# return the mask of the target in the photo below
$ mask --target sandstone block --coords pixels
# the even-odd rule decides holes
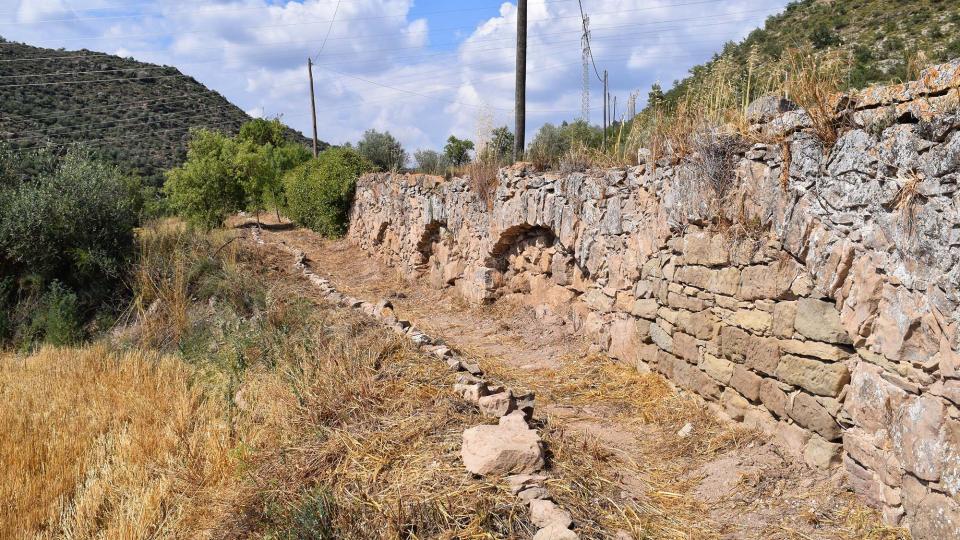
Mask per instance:
[[[671,377],[674,382],[685,389],[693,391],[707,399],[712,400],[718,400],[721,394],[721,390],[718,384],[697,367],[689,364],[681,360],[677,359],[674,363]]]
[[[705,354],[700,366],[706,374],[725,385],[729,384],[734,370],[735,365],[728,360],[716,357],[710,354]]]
[[[533,537],[533,540],[579,540],[579,535],[568,528],[560,526],[559,524],[554,524],[538,530]]]
[[[944,447],[940,429],[944,422],[945,409],[942,400],[929,396],[912,397],[897,409],[891,429],[893,448],[906,470],[911,472],[919,478],[930,481],[939,481],[943,467]]]
[[[814,434],[796,424],[780,421],[777,425],[774,435],[778,443],[796,456],[803,456],[805,450],[809,441]]]
[[[766,312],[754,309],[742,309],[733,313],[730,319],[730,323],[754,333],[761,334],[769,332],[772,325],[772,315]]]
[[[749,346],[751,337],[748,333],[741,329],[733,326],[722,326],[720,330],[720,348],[721,352],[725,357],[733,359],[743,359]]]
[[[955,539],[960,537],[960,503],[937,492],[932,492],[924,496],[917,506],[915,512],[910,521],[911,525],[910,530],[913,537],[918,540],[931,539]]]
[[[819,434],[829,441],[837,440],[842,435],[842,430],[835,420],[819,403],[816,399],[808,394],[802,392],[795,395],[789,414],[798,424]]]
[[[833,304],[819,300],[808,298],[803,298],[798,301],[795,322],[795,330],[800,334],[810,339],[829,343],[850,344],[851,339],[840,323],[840,315]]]
[[[685,309],[689,311],[701,311],[705,308],[704,301],[699,298],[671,292],[672,293],[668,293],[668,304],[671,308],[680,309]]]
[[[789,418],[790,400],[785,391],[781,388],[779,383],[773,379],[763,379],[760,385],[759,392],[759,398],[765,407],[780,418]]]
[[[609,331],[610,337],[609,356],[634,365],[639,359],[641,347],[650,335],[649,329],[651,325],[650,321],[628,318],[617,320],[611,323]]]
[[[655,298],[646,298],[644,299],[640,299],[635,301],[631,310],[631,314],[647,319],[652,320],[656,318],[659,307],[659,304]]]
[[[855,428],[843,431],[843,446],[848,455],[854,460],[876,474],[883,483],[890,486],[899,486],[903,475],[903,468],[894,454],[887,449],[878,448],[874,443],[871,437],[861,429]]]
[[[844,405],[844,410],[856,424],[871,432],[883,429],[889,429],[894,413],[907,398],[907,393],[882,378],[882,368],[863,362],[859,362],[854,370]]]
[[[673,352],[673,340],[670,334],[663,329],[660,324],[650,324],[650,336],[654,343],[661,349],[667,352]]]
[[[776,370],[777,378],[794,386],[800,387],[819,395],[835,397],[850,380],[848,369],[844,364],[834,363],[826,363],[821,361],[790,355],[784,355],[780,360]]]
[[[850,356],[849,352],[843,348],[825,343],[814,341],[802,341],[789,339],[791,340],[779,340],[779,347],[784,353],[796,355],[811,356],[825,360],[836,361],[844,360]]]
[[[602,290],[596,288],[592,288],[583,294],[582,298],[591,309],[603,313],[611,311],[613,307],[614,302],[613,298],[604,294]]]
[[[463,435],[461,456],[468,471],[473,474],[484,476],[514,474],[530,474],[542,469],[544,465],[543,453],[539,436],[524,424],[524,430],[515,425],[481,425],[466,430]]]
[[[760,408],[751,408],[745,413],[743,422],[746,427],[756,430],[768,435],[775,433],[780,424],[767,412]]]
[[[828,469],[840,463],[842,445],[829,442],[818,436],[814,435],[807,444],[804,451],[804,459],[807,465],[812,468],[821,469]]]
[[[760,265],[750,266],[742,270],[740,287],[738,295],[742,299],[750,301],[760,299],[775,299],[787,296],[795,279],[805,270],[791,258],[782,258],[770,265]]]
[[[759,399],[759,394],[762,378],[749,370],[737,364],[732,371],[730,381],[730,385],[751,401],[755,401]]]
[[[759,372],[768,375],[772,375],[775,373],[780,360],[780,351],[776,339],[752,336],[747,341],[747,348],[743,353],[745,358],[744,362],[746,366]]]
[[[695,338],[682,332],[673,332],[672,341],[673,346],[672,351],[675,355],[680,357],[693,364],[697,364],[699,361],[700,352]]]
[[[750,405],[747,400],[733,389],[728,387],[721,393],[720,403],[727,415],[734,420],[739,421],[743,421],[745,413],[750,409]]]
[[[478,406],[482,414],[495,418],[499,418],[506,415],[517,407],[510,391],[503,391],[498,393],[481,397],[478,399]]]
[[[676,326],[681,330],[701,340],[709,340],[714,337],[717,327],[717,320],[708,310],[691,313],[684,311],[678,313],[676,320]]]
[[[698,231],[684,236],[681,241],[681,247],[682,263],[687,264],[709,266],[723,266],[729,264],[729,249],[723,236],[719,234],[715,235],[702,231]]]
[[[782,301],[775,304],[773,310],[772,331],[775,336],[782,338],[788,338],[793,337],[796,313],[796,302],[790,301]]]
[[[531,521],[540,528],[545,528],[551,526],[559,526],[567,529],[572,523],[572,519],[569,512],[557,506],[554,502],[544,499],[537,499],[530,502],[530,507]]]

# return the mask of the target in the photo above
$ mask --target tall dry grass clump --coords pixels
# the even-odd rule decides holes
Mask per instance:
[[[187,531],[197,534],[209,525],[205,516],[214,495],[231,471],[229,426],[225,424],[216,407],[191,383],[189,370],[176,358],[136,351],[114,352],[102,344],[80,349],[45,348],[27,358],[0,357],[0,433],[0,501],[0,538],[124,538],[179,537]]]
[[[796,103],[806,111],[810,118],[814,131],[823,144],[825,149],[830,149],[838,139],[841,126],[837,114],[837,99],[849,76],[851,58],[848,52],[840,50],[815,55],[808,50],[800,49],[791,49],[785,53],[781,62],[785,82],[783,88],[784,95]]]

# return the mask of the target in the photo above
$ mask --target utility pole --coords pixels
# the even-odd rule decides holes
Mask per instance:
[[[527,34],[527,0],[518,0],[517,23],[516,77],[515,102],[515,131],[514,162],[519,161],[523,159],[525,144],[525,112],[526,78]]]
[[[318,155],[318,147],[317,124],[316,108],[315,104],[314,87],[312,71],[312,58],[308,58],[308,69],[310,88],[310,94],[312,114],[313,130],[313,155],[316,159]]]
[[[608,86],[608,74],[607,70],[604,70],[603,77],[603,95],[604,99],[603,104],[603,148],[606,149],[607,127],[608,127],[609,111],[608,107],[609,95],[607,90]]]

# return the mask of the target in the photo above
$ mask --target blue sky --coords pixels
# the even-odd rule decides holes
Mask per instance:
[[[367,128],[391,131],[410,149],[439,148],[450,134],[480,140],[497,125],[512,125],[515,13],[515,3],[490,0],[310,0],[288,1],[250,0],[0,0],[0,36],[45,47],[86,48],[177,67],[254,115],[280,116],[292,127],[310,133],[306,57],[315,57],[319,138],[335,143],[357,140]],[[639,92],[641,107],[651,84],[658,81],[667,87],[730,40],[739,40],[787,3],[781,0],[581,0],[591,20],[596,67],[610,72],[611,92],[618,97],[618,114],[623,112],[630,92]],[[576,0],[529,0],[528,142],[541,124],[579,118],[582,86],[579,7]],[[600,84],[591,71],[591,121],[598,124],[602,116]]]

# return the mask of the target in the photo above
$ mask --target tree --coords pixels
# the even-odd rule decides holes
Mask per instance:
[[[651,90],[648,94],[647,107],[652,109],[661,106],[665,100],[665,96],[663,91],[659,83],[655,83],[651,86]]]
[[[192,130],[188,150],[187,159],[183,166],[167,171],[164,192],[168,195],[172,208],[183,216],[190,223],[209,229],[219,226],[227,215],[243,208],[245,200],[244,187],[238,179],[234,169],[234,160],[237,146],[231,138],[221,133],[205,129]]]
[[[381,133],[373,129],[365,131],[362,139],[358,143],[357,147],[359,154],[382,171],[390,171],[402,169],[408,161],[408,156],[399,141],[388,132]]]
[[[415,152],[414,156],[420,171],[429,174],[440,174],[444,173],[447,166],[447,162],[445,156],[436,151],[432,150],[423,149]]]
[[[357,179],[362,174],[372,170],[374,166],[355,151],[345,148],[332,148],[323,152],[318,158],[310,160],[285,175],[284,182],[289,204],[290,217],[296,222],[328,237],[340,237],[346,232],[350,206],[352,202]]]
[[[459,139],[452,134],[448,139],[444,149],[444,153],[446,158],[453,166],[458,167],[464,165],[470,161],[469,151],[474,149],[474,142],[464,139]]]
[[[515,137],[508,127],[504,126],[494,129],[489,143],[485,146],[480,159],[483,161],[490,161],[496,163],[506,163],[512,160],[512,156]]]

